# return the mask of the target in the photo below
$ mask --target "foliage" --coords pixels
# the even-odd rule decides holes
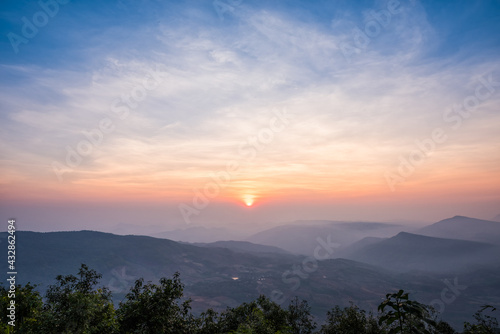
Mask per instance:
[[[288,325],[287,316],[287,312],[277,304],[271,301],[266,296],[260,296],[258,299],[249,303],[245,303],[235,308],[229,308],[220,315],[219,322],[219,331],[222,333],[247,333],[245,332],[260,334],[274,333],[278,332],[283,333],[292,333]]]
[[[440,321],[436,323],[436,325],[434,331],[431,332],[434,334],[455,334],[457,333],[448,323],[443,321]]]
[[[371,313],[368,316],[364,310],[360,310],[358,306],[352,304],[351,306],[342,309],[338,306],[335,307],[327,313],[327,323],[323,325],[320,331],[321,334],[343,333],[348,334],[373,334],[384,333]]]
[[[111,298],[111,293],[104,287],[95,289],[101,277],[95,270],[89,268],[84,264],[82,264],[77,276],[72,275],[62,276],[60,275],[56,277],[57,284],[49,286],[46,295],[46,300],[40,326],[41,332],[48,333],[80,334],[107,333],[112,333],[116,330],[117,324],[115,314],[115,310]]]
[[[500,332],[498,329],[498,322],[495,317],[482,313],[490,308],[490,312],[496,311],[496,308],[490,305],[484,305],[481,309],[474,314],[475,324],[472,324],[468,322],[464,322],[464,334],[495,334]]]
[[[40,323],[40,319],[42,312],[42,308],[43,304],[42,299],[38,291],[36,291],[36,285],[32,285],[28,282],[25,286],[17,285],[15,291],[15,298],[9,298],[9,290],[2,286],[0,286],[0,301],[1,315],[0,332],[3,332],[7,333],[7,323],[12,320],[8,318],[8,312],[6,311],[9,306],[11,300],[15,301],[15,326],[11,332],[12,333],[35,333]]]
[[[379,325],[386,325],[389,329],[388,334],[398,333],[414,333],[429,334],[431,333],[430,329],[434,328],[436,324],[435,321],[429,318],[430,314],[429,307],[418,302],[409,299],[409,294],[404,292],[403,290],[400,290],[396,293],[386,295],[386,299],[379,305],[378,309],[382,314],[379,319]],[[385,309],[389,307],[389,311]]]
[[[172,279],[161,278],[158,285],[150,283],[145,284],[143,279],[137,280],[126,297],[126,301],[121,303],[118,312],[118,316],[120,327],[120,333],[192,333],[195,322],[190,313],[190,299],[181,303],[180,300],[183,296],[183,286],[179,278],[179,273],[175,273]]]
[[[210,308],[197,317],[191,313],[190,299],[185,299],[179,273],[175,273],[172,279],[161,278],[159,284],[145,283],[143,279],[137,280],[116,311],[111,301],[111,293],[105,288],[96,288],[102,275],[82,264],[77,276],[56,276],[56,284],[49,286],[44,301],[34,285],[16,286],[16,327],[7,326],[8,319],[6,311],[1,314],[0,333],[16,333],[33,334],[37,333],[88,334],[98,333],[117,334],[141,333],[212,334],[222,333],[227,334],[335,334],[387,334],[402,333],[457,334],[447,322],[437,321],[437,313],[430,307],[409,299],[409,295],[402,290],[388,295],[378,308],[380,313],[378,319],[353,305],[343,308],[337,306],[328,311],[326,323],[322,325],[319,332],[314,332],[316,325],[307,302],[294,297],[286,309],[264,296],[260,296],[256,300],[242,304],[234,308],[228,308],[220,314]],[[496,311],[494,307],[485,304],[474,316],[475,324],[465,323],[463,334],[499,334],[497,320],[485,311]],[[10,303],[9,291],[0,285],[0,307],[5,311]]]
[[[219,330],[218,317],[218,313],[211,309],[206,310],[208,311],[203,312],[197,320],[198,328],[197,334],[210,334],[217,333]]]
[[[316,324],[311,314],[311,309],[306,300],[299,301],[299,300],[296,296],[290,303],[288,307],[287,318],[291,333],[296,334],[309,334],[314,332],[312,331],[316,328]]]

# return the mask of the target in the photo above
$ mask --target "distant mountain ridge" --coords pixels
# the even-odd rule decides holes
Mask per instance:
[[[320,242],[318,238],[324,240],[328,239],[337,244],[338,248],[345,247],[366,237],[390,237],[395,235],[400,232],[409,228],[401,225],[373,222],[350,222],[312,221],[312,224],[305,224],[299,221],[293,224],[277,226],[250,236],[245,240],[258,244],[274,246],[296,254],[311,255]]]
[[[318,315],[324,315],[331,306],[331,296],[335,294],[337,303],[347,306],[352,298],[357,298],[360,304],[373,308],[383,295],[394,286],[410,286],[378,268],[349,260],[341,259],[323,261],[315,270],[304,271],[303,266],[304,257],[286,254],[276,254],[266,253],[265,258],[257,254],[233,251],[227,248],[213,247],[201,247],[159,238],[144,236],[120,236],[112,234],[92,231],[62,232],[51,232],[45,233],[18,231],[16,235],[16,243],[19,249],[17,266],[19,283],[30,282],[41,285],[42,290],[54,283],[54,278],[58,275],[75,274],[81,262],[103,274],[102,283],[111,290],[116,300],[121,300],[136,280],[141,277],[148,281],[157,281],[162,277],[170,277],[178,270],[181,274],[181,278],[186,287],[186,296],[193,299],[193,308],[199,312],[211,307],[221,310],[228,306],[236,306],[243,302],[257,298],[261,293],[271,296],[274,290],[282,291],[286,301],[296,295],[311,299],[314,304],[313,308]],[[7,233],[0,234],[0,244],[6,244]],[[302,268],[301,276],[291,273],[292,268]],[[6,261],[0,263],[0,271],[7,272]],[[365,285],[366,291],[358,288]],[[298,283],[300,288],[292,289]],[[313,290],[316,297],[312,300]]]
[[[243,239],[247,235],[244,233],[239,233],[235,231],[225,228],[209,228],[201,226],[194,226],[187,228],[183,229],[179,229],[151,234],[154,237],[168,239],[176,241],[180,241],[192,243],[208,243],[215,242],[223,240],[239,240]]]
[[[195,305],[206,308],[211,301],[206,298],[205,287],[210,286],[211,292],[225,297],[225,305],[236,305],[252,297],[257,297],[261,292],[270,294],[273,280],[257,282],[259,278],[269,276],[278,277],[296,262],[300,263],[301,259],[289,254],[266,253],[264,259],[261,255],[245,252],[235,252],[227,248],[213,247],[202,247],[181,243],[166,239],[132,235],[122,236],[107,233],[92,231],[62,232],[49,232],[45,233],[22,231],[16,231],[18,281],[25,283],[30,282],[39,284],[45,289],[54,282],[54,278],[58,275],[74,274],[82,262],[103,274],[102,281],[112,292],[119,301],[138,278],[143,278],[147,281],[157,281],[162,277],[171,277],[177,270],[181,273],[183,282],[189,287],[190,296],[197,299]],[[0,244],[6,244],[7,233],[0,234]],[[6,260],[0,263],[0,270],[7,273]],[[238,285],[234,282],[233,277],[239,277]]]
[[[438,222],[415,231],[415,233],[427,236],[444,238],[465,240],[500,244],[500,222],[478,219],[462,216],[456,216],[451,218],[442,220]]]
[[[341,256],[345,258],[378,266],[391,270],[401,272],[416,270],[431,272],[439,272],[462,271],[479,266],[494,265],[500,265],[499,253],[500,255],[500,247],[490,244],[463,240],[438,238],[402,232],[391,238],[380,240],[364,240],[359,242],[365,244],[359,246],[355,244],[351,246],[351,251],[346,250]]]
[[[203,247],[215,247],[226,248],[236,252],[261,253],[270,253],[287,254],[291,254],[283,249],[277,247],[257,244],[246,241],[238,241],[230,240],[228,241],[218,241],[210,243],[193,243],[193,245]]]
[[[427,304],[440,297],[444,287],[443,278],[450,278],[449,274],[421,274],[411,273],[395,274],[380,267],[345,259],[333,259],[315,262],[314,258],[287,254],[235,252],[227,248],[213,247],[201,247],[158,238],[143,236],[122,236],[106,233],[90,231],[37,233],[20,231],[16,233],[18,283],[42,284],[39,289],[44,292],[48,285],[53,283],[56,275],[76,274],[81,262],[103,274],[101,283],[111,289],[115,300],[120,302],[137,278],[143,277],[147,281],[157,282],[160,277],[171,277],[174,272],[179,271],[185,287],[186,297],[192,298],[193,311],[198,313],[212,307],[219,311],[228,306],[233,307],[256,298],[261,294],[272,296],[278,290],[285,298],[280,302],[286,305],[291,297],[297,296],[309,302],[315,315],[322,318],[334,305],[348,306],[351,301],[367,310],[375,310],[385,294],[400,288],[410,292],[420,301]],[[450,276],[459,278],[459,283],[468,287],[455,302],[446,306],[446,311],[443,315],[444,319],[458,326],[477,310],[477,305],[500,302],[500,291],[491,288],[500,280],[500,265]],[[414,236],[403,233],[393,238],[398,242],[389,249],[394,253],[399,251],[395,246],[411,245],[410,240],[421,240],[424,236]],[[6,245],[7,233],[3,231],[0,235],[0,245]],[[0,261],[0,271],[7,273],[7,261]],[[460,243],[464,241],[451,240]]]

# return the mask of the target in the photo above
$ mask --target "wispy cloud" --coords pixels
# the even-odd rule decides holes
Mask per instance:
[[[90,31],[79,36],[73,28],[68,31],[82,46],[82,58],[50,67],[27,63],[1,65],[1,71],[15,80],[1,82],[2,120],[1,141],[9,144],[0,146],[3,196],[18,183],[65,192],[74,189],[92,189],[101,185],[126,191],[150,191],[152,196],[189,197],[193,188],[202,185],[210,173],[222,170],[228,161],[237,160],[242,166],[224,197],[256,188],[263,196],[287,189],[305,189],[323,194],[378,192],[384,192],[383,172],[414,145],[415,140],[428,136],[432,129],[443,124],[443,112],[474,89],[478,77],[499,72],[499,60],[479,54],[465,57],[461,50],[446,57],[435,56],[438,46],[444,42],[439,27],[431,20],[427,9],[417,1],[401,2],[401,11],[348,63],[340,45],[353,39],[353,28],[364,29],[366,23],[374,20],[373,13],[385,9],[387,4],[379,1],[370,7],[338,8],[335,15],[318,21],[303,19],[295,12],[263,7],[241,6],[231,19],[220,22],[215,13],[195,6],[175,7],[178,19],[167,8],[155,3],[161,13],[169,13],[168,20],[150,12],[130,26],[115,22],[106,26],[98,14],[87,9],[82,15],[95,16],[103,32]],[[440,147],[415,179],[432,178],[445,163],[463,166],[465,175],[494,168],[499,159],[497,134],[499,94],[484,103],[459,131],[448,134],[452,139]],[[84,132],[97,128],[103,118],[111,119],[114,129],[77,167],[67,170],[62,186],[52,170],[53,160],[65,164],[68,146],[75,149],[79,142],[86,139]],[[275,108],[287,109],[291,123],[250,161],[238,153],[239,146],[267,126]],[[153,69],[161,73],[163,81],[132,109],[125,120],[112,110],[115,101],[130,95]],[[118,14],[127,7],[117,7]]]

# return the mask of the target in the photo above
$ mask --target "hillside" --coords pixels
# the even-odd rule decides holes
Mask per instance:
[[[147,280],[156,281],[161,277],[171,277],[174,272],[179,271],[185,287],[186,296],[193,299],[193,312],[201,312],[210,307],[220,311],[229,306],[236,306],[264,294],[285,305],[294,295],[309,301],[313,313],[320,321],[329,309],[336,305],[348,306],[351,301],[365,309],[374,311],[386,293],[402,288],[410,292],[421,302],[429,303],[439,297],[444,287],[443,278],[453,279],[454,275],[420,274],[402,275],[370,265],[344,259],[335,259],[318,262],[306,257],[272,253],[254,254],[232,251],[226,248],[197,246],[144,236],[120,236],[101,232],[82,231],[78,232],[54,232],[48,233],[16,232],[18,282],[24,283],[30,282],[40,284],[39,290],[44,291],[57,275],[75,274],[82,262],[103,274],[102,284],[111,289],[115,302],[119,302],[137,278],[143,277]],[[500,280],[500,267],[491,267],[480,272],[463,273],[459,277],[460,283],[468,286],[457,301],[446,308],[445,319],[457,325],[468,319],[477,309],[477,305],[500,302],[500,292],[493,288]],[[0,243],[5,245],[7,233],[0,233]],[[0,270],[7,273],[6,262],[0,262]]]
[[[415,231],[415,233],[427,236],[453,239],[457,239],[475,241],[490,243],[500,244],[500,222],[484,220],[460,216],[455,216],[455,217],[443,220]]]
[[[379,240],[371,238],[363,240],[347,249],[341,255],[346,258],[382,267],[391,270],[402,272],[417,270],[435,272],[447,272],[464,270],[483,265],[500,264],[498,256],[500,248],[490,244],[460,240],[437,238],[401,232],[397,236],[387,239]]]
[[[343,248],[337,251],[334,255],[335,258],[344,258],[348,259],[351,258],[352,254],[355,254],[357,252],[364,252],[366,248],[372,245],[380,243],[382,241],[387,239],[388,238],[366,237]]]
[[[49,283],[58,274],[72,273],[81,263],[85,263],[103,274],[103,282],[116,292],[124,292],[138,277],[143,277],[147,280],[156,280],[164,276],[170,276],[176,271],[182,272],[185,284],[193,284],[206,279],[226,281],[243,273],[265,274],[268,270],[261,265],[262,259],[254,255],[233,252],[225,248],[204,248],[163,239],[141,236],[120,236],[107,233],[88,231],[78,232],[53,232],[49,233],[17,232],[17,263],[21,274],[20,279],[45,284]],[[282,254],[279,258],[266,257],[268,268],[276,270],[284,270],[284,263],[293,261],[295,256]],[[6,237],[6,233],[0,233],[2,240]]]
[[[289,224],[276,227],[257,233],[246,239],[248,241],[259,244],[278,247],[293,253],[307,255],[313,254],[315,249],[319,244],[318,238],[325,240],[329,238],[339,249],[345,247],[366,237],[391,237],[404,230],[404,226],[392,224],[361,222],[346,222],[314,221],[312,222],[300,221],[293,224]]]
[[[246,236],[243,232],[238,232],[225,228],[209,228],[201,226],[194,226],[184,229],[178,229],[170,231],[166,231],[152,234],[149,234],[150,236],[172,240],[193,243],[209,243],[218,241],[223,240],[240,240]]]
[[[266,253],[289,254],[289,252],[277,247],[257,244],[245,241],[238,241],[231,240],[227,241],[220,241],[209,243],[193,243],[193,245],[203,247],[213,247],[226,248],[236,252],[251,253],[261,254]]]
[[[56,276],[75,273],[82,262],[103,274],[102,283],[112,290],[115,300],[119,301],[138,278],[143,277],[148,281],[156,281],[161,277],[169,277],[178,270],[186,287],[186,294],[193,299],[195,310],[202,311],[209,307],[223,309],[227,306],[235,306],[264,294],[271,296],[273,290],[280,290],[289,299],[296,295],[313,300],[317,316],[323,315],[332,305],[331,297],[335,295],[335,303],[347,304],[354,298],[363,305],[373,308],[386,291],[404,283],[374,267],[346,260],[331,260],[317,264],[317,269],[306,271],[302,265],[304,257],[285,254],[266,253],[265,258],[260,254],[254,254],[232,251],[226,248],[212,247],[200,247],[168,240],[143,236],[120,236],[107,233],[88,231],[52,233],[17,232],[17,269],[19,273],[18,280],[23,283],[30,282],[41,284],[41,291],[53,283]],[[0,243],[5,244],[6,233],[0,233]],[[6,262],[1,262],[0,269],[6,273]],[[298,281],[299,287],[294,289]]]

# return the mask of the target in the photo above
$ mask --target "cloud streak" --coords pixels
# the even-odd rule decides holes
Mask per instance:
[[[383,172],[414,145],[415,140],[427,137],[432,129],[443,123],[443,112],[465,97],[481,75],[500,73],[498,60],[494,56],[471,55],[464,50],[440,58],[434,55],[443,41],[442,28],[431,17],[431,9],[416,1],[401,2],[400,10],[366,47],[346,61],[340,46],[352,40],[352,29],[363,28],[375,19],[373,14],[389,7],[383,2],[357,8],[324,8],[333,14],[327,18],[311,20],[295,11],[243,3],[234,14],[221,22],[215,13],[194,4],[176,7],[154,3],[159,13],[152,13],[145,4],[137,6],[147,14],[129,26],[116,22],[107,23],[90,6],[78,5],[83,17],[93,18],[103,30],[99,35],[91,29],[79,36],[75,31],[83,22],[70,23],[62,16],[60,30],[68,26],[68,33],[82,48],[81,58],[49,66],[26,61],[3,60],[0,70],[13,80],[1,81],[2,121],[0,155],[2,160],[0,180],[3,198],[20,197],[20,189],[46,189],[61,194],[96,194],[95,189],[107,189],[103,193],[147,194],[151,199],[160,198],[173,202],[190,198],[194,189],[203,185],[211,173],[221,170],[230,160],[242,161],[238,174],[222,192],[218,200],[231,200],[252,191],[264,198],[286,193],[295,201],[304,193],[330,197],[386,193]],[[495,96],[483,104],[459,131],[448,134],[451,139],[438,148],[407,184],[416,189],[437,178],[447,186],[449,179],[472,188],[465,180],[472,175],[495,171],[499,160],[497,131],[499,96]],[[77,150],[78,143],[86,139],[85,132],[98,128],[102,119],[110,119],[113,129],[78,166],[69,168],[61,185],[51,167],[54,161],[66,166],[67,146]],[[239,154],[239,147],[268,124],[274,109],[287,108],[291,123],[250,161]],[[157,69],[164,80],[133,108],[128,106],[130,115],[123,119],[113,110],[143,82],[151,69]],[[124,19],[133,12],[130,3],[114,9]],[[74,53],[61,47],[61,59]],[[499,177],[493,177],[492,184],[500,184]],[[68,17],[76,15],[68,5]],[[160,13],[169,13],[166,19],[160,19]],[[453,166],[462,172],[452,171],[446,166]],[[174,7],[178,18],[173,20]]]

